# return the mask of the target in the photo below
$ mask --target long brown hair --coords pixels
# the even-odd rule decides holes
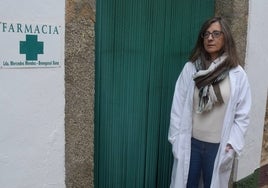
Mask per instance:
[[[229,27],[226,21],[226,20],[221,17],[214,17],[204,22],[199,32],[197,41],[195,46],[192,51],[191,56],[190,54],[189,60],[193,62],[195,61],[199,58],[201,58],[201,61],[205,63],[205,62],[210,61],[210,56],[206,51],[204,47],[204,39],[202,38],[202,34],[207,31],[211,24],[217,22],[221,25],[221,29],[224,35],[224,45],[222,49],[219,54],[220,55],[224,54],[222,53],[227,53],[228,57],[223,65],[228,67],[229,68],[235,67],[239,65],[239,59],[237,53],[236,46]]]

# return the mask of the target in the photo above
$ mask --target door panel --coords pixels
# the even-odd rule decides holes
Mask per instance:
[[[171,147],[167,140],[167,135],[169,124],[169,114],[176,80],[194,45],[198,31],[203,21],[214,14],[214,1],[210,0],[137,0],[133,1],[127,0],[98,0],[97,5],[96,42],[96,66],[95,121],[95,152],[94,160],[95,188],[102,188],[162,188],[169,187],[172,161]]]

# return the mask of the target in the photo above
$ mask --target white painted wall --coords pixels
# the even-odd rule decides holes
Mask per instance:
[[[64,50],[61,55],[62,66],[57,68],[0,69],[0,187],[7,188],[65,188],[64,147],[65,142],[64,134]],[[44,23],[55,23],[63,25],[62,29],[64,30],[65,0],[0,0],[0,21],[7,20],[12,21]],[[1,56],[8,52],[9,48],[7,51],[0,51]],[[62,46],[64,46],[64,40],[62,40]],[[0,45],[4,45],[0,40]]]
[[[248,75],[251,86],[252,96],[253,101],[251,115],[251,121],[249,129],[247,133],[246,142],[245,148],[243,153],[239,160],[238,164],[237,173],[237,177],[235,177],[235,180],[239,180],[251,174],[260,167],[263,131],[265,114],[268,84],[268,36],[267,38],[268,30],[268,19],[267,21],[268,13],[268,0],[249,0],[249,15],[247,47],[246,64],[246,71]]]

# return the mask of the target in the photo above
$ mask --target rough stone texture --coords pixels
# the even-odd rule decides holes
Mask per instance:
[[[261,166],[268,165],[268,97],[267,95],[266,111],[265,119],[264,130],[263,137],[262,152],[261,162]],[[267,174],[268,176],[268,171]]]
[[[65,37],[66,41],[65,46],[65,87],[66,91],[65,124],[65,135],[66,139],[65,152],[66,184],[66,188],[88,188],[93,187],[93,172],[94,164],[93,160],[94,148],[94,98],[94,71],[95,35],[94,31],[95,15],[95,1],[91,0],[66,0],[66,32]]]
[[[247,29],[248,15],[248,0],[227,0],[229,1],[221,0],[216,0],[215,7],[215,15],[219,16],[223,16],[229,22],[230,26],[234,39],[236,43],[237,50],[241,61],[241,65],[244,65],[246,50]]]

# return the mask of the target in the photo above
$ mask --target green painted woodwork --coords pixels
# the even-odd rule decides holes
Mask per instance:
[[[198,31],[203,21],[214,14],[214,0],[208,0],[101,0],[97,2],[96,35],[96,53],[95,114],[94,173],[94,188],[167,188],[170,182],[172,162],[172,156],[171,147],[167,140],[167,136],[169,125],[169,117],[175,82],[195,43]]]

